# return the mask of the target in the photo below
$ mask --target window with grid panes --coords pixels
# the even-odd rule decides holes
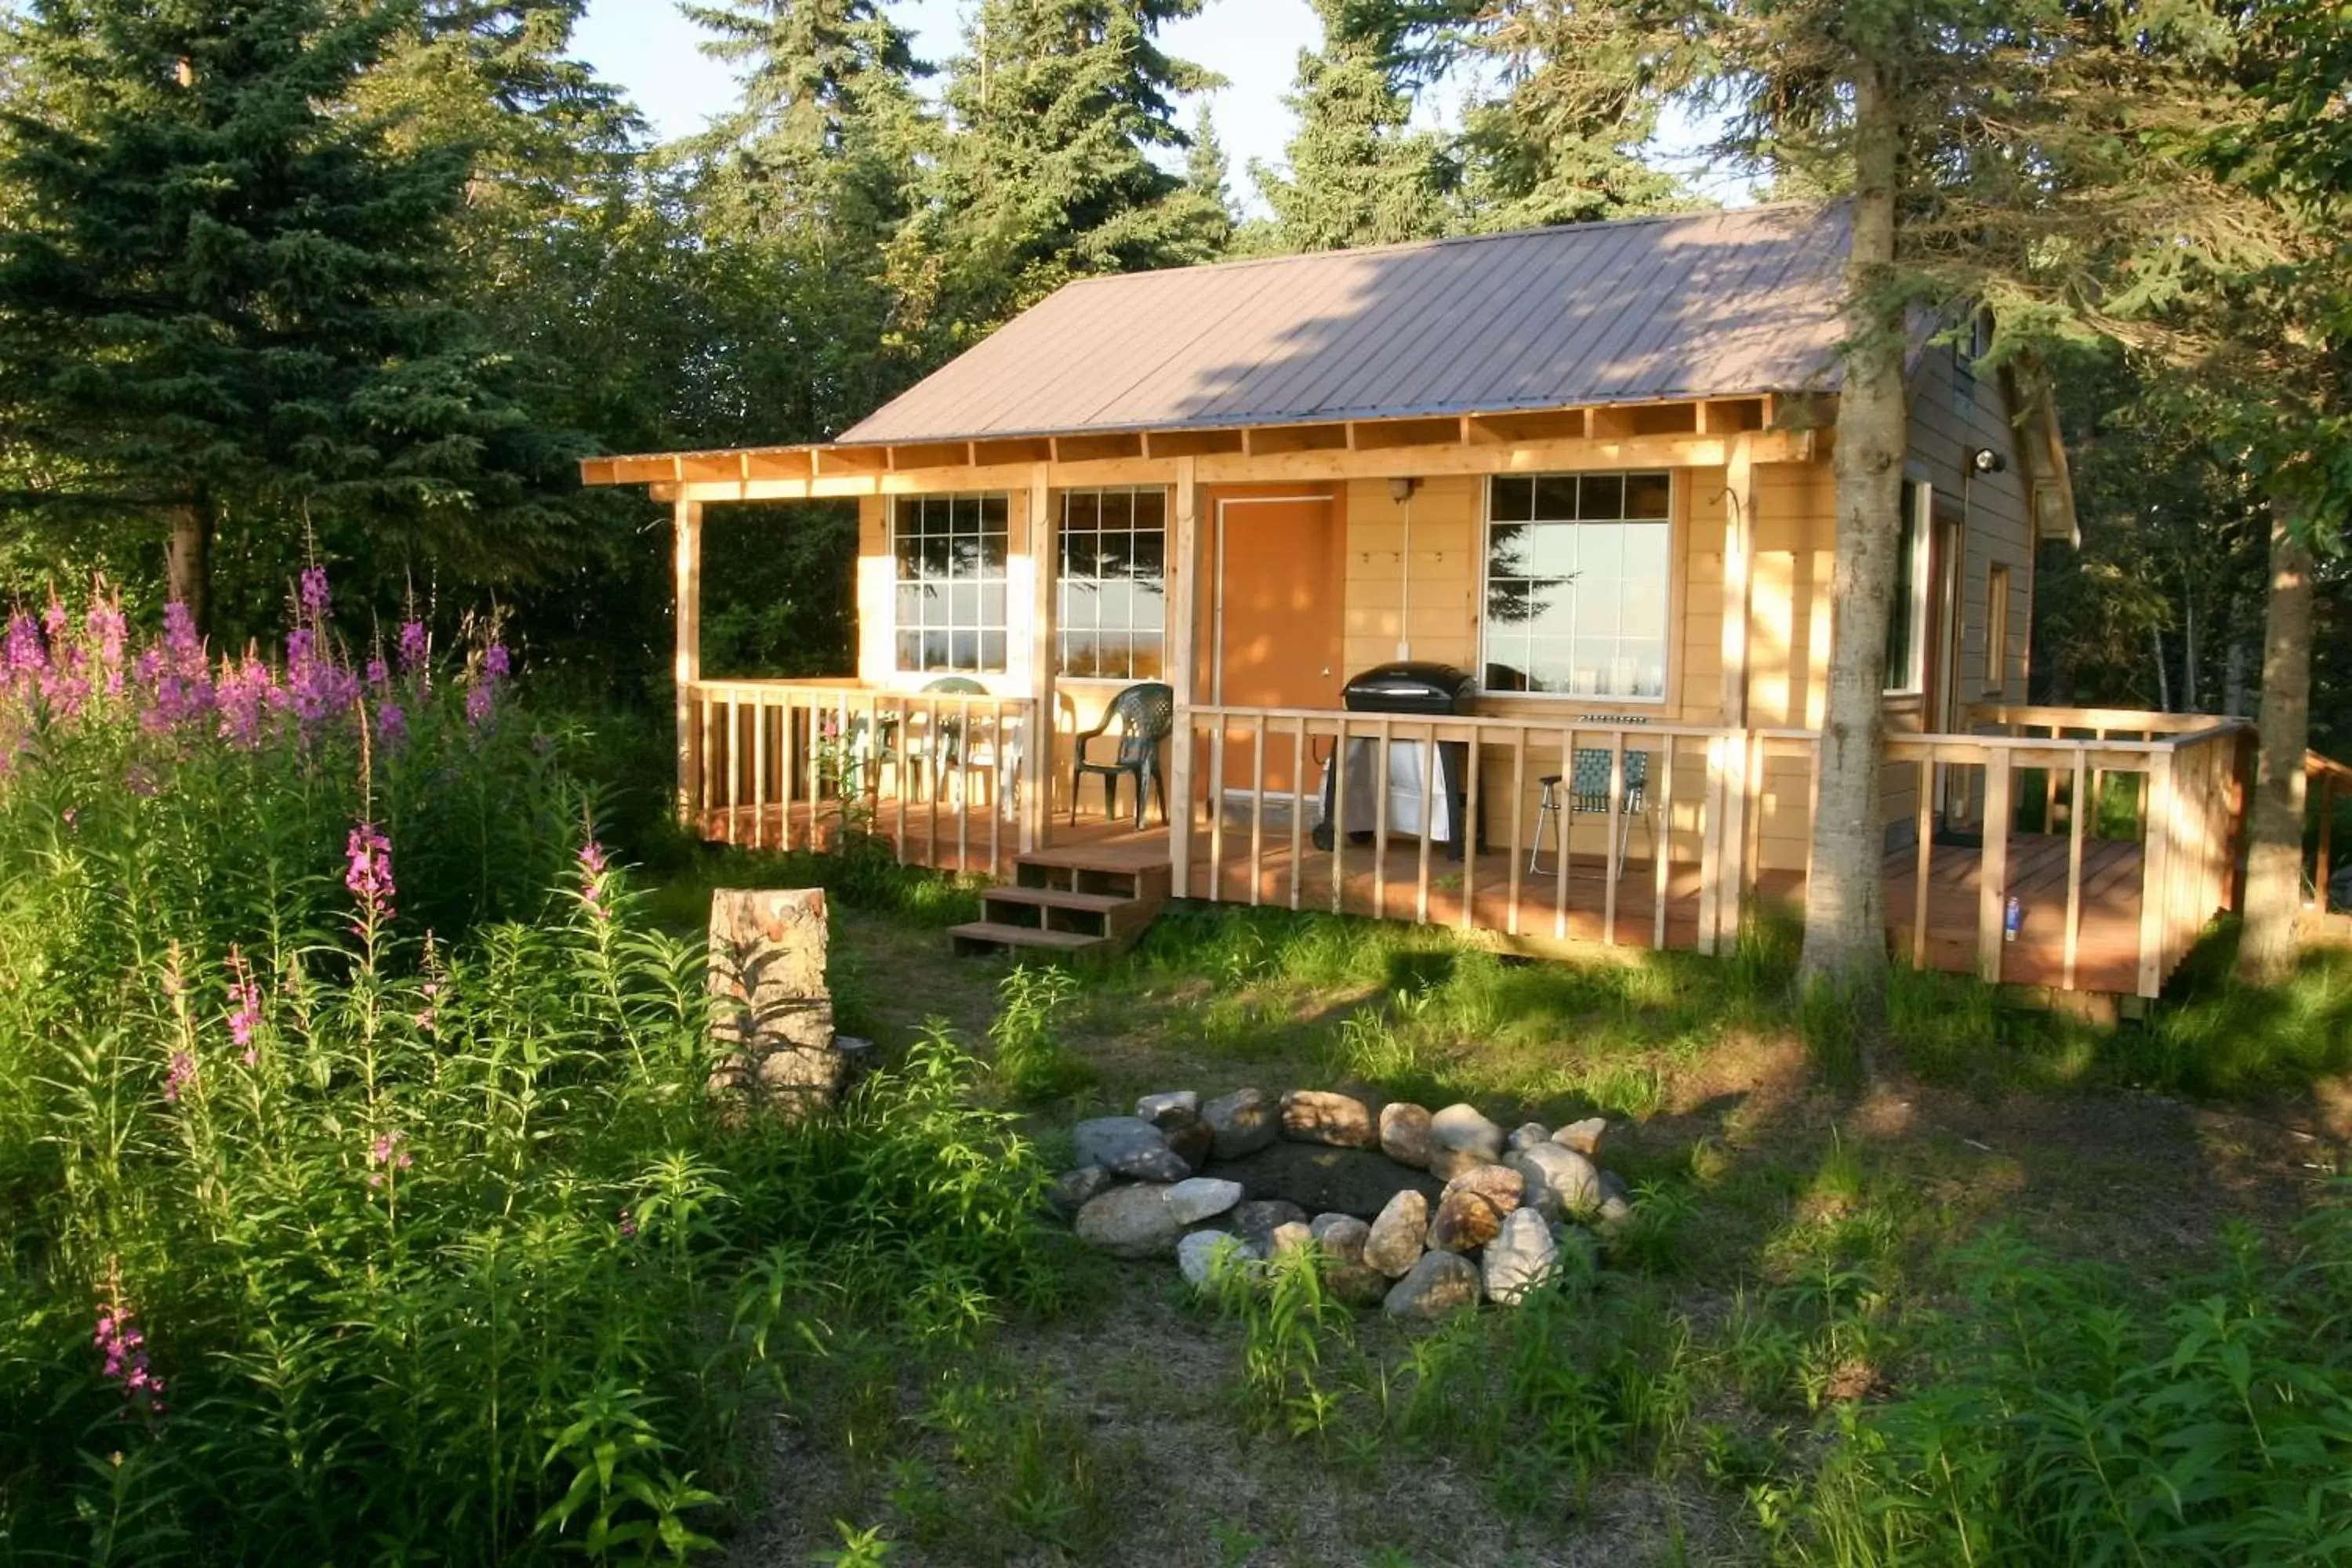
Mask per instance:
[[[893,500],[890,516],[895,586],[895,660],[899,671],[920,673],[1002,673],[1006,667],[1007,496],[978,493],[899,497]]]
[[[1057,627],[1060,674],[1069,677],[1150,681],[1161,678],[1165,624],[1165,491],[1160,488],[1069,490],[1062,493]]]
[[[1620,700],[1662,700],[1664,696],[1670,593],[1671,479],[1664,471],[1495,478],[1490,481],[1486,547],[1486,601],[1481,633],[1485,690],[1546,693]]]

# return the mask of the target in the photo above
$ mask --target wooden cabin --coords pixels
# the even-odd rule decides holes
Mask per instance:
[[[1831,626],[1832,460],[1848,232],[1842,204],[1756,207],[1108,277],[1070,284],[828,444],[593,458],[589,484],[643,484],[675,504],[679,808],[702,835],[768,847],[827,842],[845,826],[881,836],[904,860],[987,873],[1003,885],[967,943],[1076,948],[1124,939],[1166,895],[1453,924],[1531,952],[1583,942],[1717,952],[1769,907],[1801,908]],[[1976,371],[1981,331],[1922,331],[1913,350],[1904,541],[1886,710],[1895,730],[1883,779],[1887,915],[1893,949],[1920,963],[2064,991],[2153,995],[2234,886],[2244,727],[2231,720],[2025,707],[2037,543],[2074,534],[2054,419],[2007,375]],[[824,682],[705,679],[699,659],[700,542],[726,502],[855,497],[860,510],[857,669]],[[1164,686],[1168,736],[1150,748],[1171,808],[1135,826],[1134,781],[1073,776],[1080,743],[1122,691]],[[1383,665],[1447,666],[1468,679],[1442,709],[1369,710],[1347,699],[1349,679]],[[1119,732],[1084,742],[1088,763],[1110,763]]]

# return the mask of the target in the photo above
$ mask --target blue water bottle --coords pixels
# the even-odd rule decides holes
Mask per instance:
[[[2012,942],[2017,940],[2021,928],[2022,919],[2021,902],[2018,897],[2011,896],[2007,899],[2004,920],[2004,940]]]

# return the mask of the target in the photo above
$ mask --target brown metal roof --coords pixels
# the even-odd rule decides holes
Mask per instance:
[[[898,443],[1491,412],[1803,390],[1832,386],[1850,215],[1844,204],[1796,204],[1714,213],[1662,216],[1087,279],[1066,286],[842,435],[842,444]]]

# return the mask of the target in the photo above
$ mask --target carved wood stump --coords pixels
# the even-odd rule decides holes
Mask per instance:
[[[709,1087],[727,1115],[757,1110],[795,1121],[830,1106],[842,1086],[845,1063],[835,1044],[833,1007],[825,980],[828,931],[823,889],[721,889],[713,890],[709,924],[708,981],[711,1001],[711,1031],[719,1059]]]

